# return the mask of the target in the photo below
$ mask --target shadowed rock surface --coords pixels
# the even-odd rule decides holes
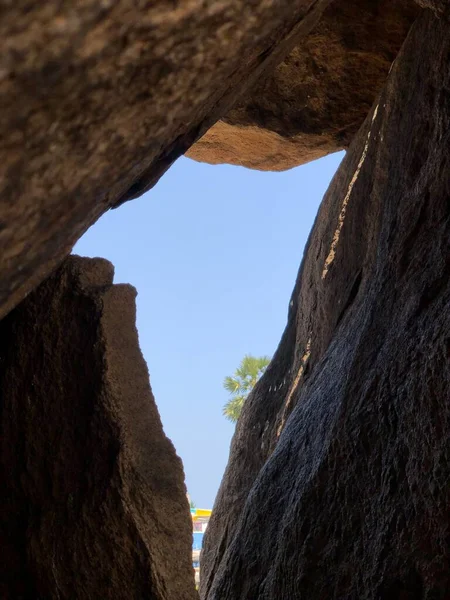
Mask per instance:
[[[44,283],[2,321],[0,327],[0,419],[1,435],[0,458],[0,599],[5,600],[74,600],[119,599],[192,600],[196,598],[191,560],[192,529],[181,462],[164,433],[149,384],[147,367],[140,351],[135,326],[135,289],[126,285],[112,285],[113,268],[106,260],[71,257]]]
[[[287,327],[274,359],[247,402],[233,440],[230,459],[207,532],[202,559],[201,597],[208,600],[288,600],[297,599],[404,600],[448,600],[450,587],[450,445],[450,39],[448,14],[440,20],[429,10],[418,19],[394,65],[384,90],[351,146],[324,199],[311,234],[290,305]]]
[[[191,144],[227,111],[265,71],[280,63],[299,38],[308,32],[330,0],[184,0],[178,3],[171,0],[86,0],[79,2],[17,0],[0,4],[0,256],[0,318],[53,270],[81,235],[107,209],[139,195],[152,186],[177,157],[185,153]]]
[[[419,9],[411,0],[335,0],[329,6],[315,27],[274,70],[273,74],[262,78],[248,96],[241,101],[218,123],[209,130],[186,154],[192,158],[214,164],[226,162],[264,170],[284,170],[315,159],[348,146],[365,119],[376,96],[380,92],[392,62],[397,54]]]
[[[235,141],[258,168],[292,166],[285,146],[294,140],[312,158],[348,144],[361,122],[416,11],[412,2],[313,0],[130,1],[86,0],[82,3],[16,1],[0,6],[0,198],[0,316],[21,302],[0,324],[0,549],[0,598],[7,600],[121,599],[194,600],[190,526],[181,463],[163,433],[134,326],[134,289],[112,285],[112,267],[104,261],[71,258],[25,300],[25,296],[57,266],[83,232],[104,211],[142,193],[219,118],[218,132],[239,132]],[[443,0],[418,0],[426,8],[396,60],[383,91],[357,135],[321,206],[290,304],[287,327],[274,360],[246,404],[234,438],[230,460],[208,531],[202,562],[203,600],[380,600],[445,600],[450,588],[449,510],[450,438],[450,44],[448,3]],[[273,146],[268,155],[259,136],[261,130]],[[305,129],[311,143],[297,142]],[[306,108],[295,103],[306,95]],[[240,138],[243,126],[250,137]]]

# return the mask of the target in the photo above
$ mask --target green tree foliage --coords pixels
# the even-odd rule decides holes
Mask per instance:
[[[264,372],[270,362],[270,358],[266,356],[260,357],[255,357],[251,355],[246,355],[243,359],[233,375],[225,377],[223,386],[230,394],[230,398],[223,408],[223,413],[225,417],[234,423],[238,420],[243,406],[246,399],[258,380]]]

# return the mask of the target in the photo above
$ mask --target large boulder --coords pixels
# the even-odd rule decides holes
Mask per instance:
[[[126,285],[112,285],[113,268],[106,260],[72,257],[0,323],[0,549],[0,596],[2,600],[119,600],[123,599],[194,600],[196,596],[191,558],[192,528],[181,462],[163,431],[149,383],[146,365],[139,348],[135,324],[135,289]]]
[[[331,0],[184,0],[178,3],[171,0],[86,0],[79,2],[16,0],[0,4],[0,241],[0,317],[24,298],[70,251],[76,240],[104,211],[146,191],[194,141],[231,108],[238,98],[267,70],[272,69],[289,52],[298,37],[306,34]]]
[[[288,56],[278,65],[270,76],[262,77],[247,96],[241,100],[188,151],[188,157],[211,164],[230,163],[255,169],[280,171],[297,166],[348,146],[365,119],[385,80],[392,62],[397,54],[418,11],[418,7],[410,0],[336,0],[331,3],[309,35],[303,37]]]
[[[395,600],[448,600],[450,587],[450,308],[450,42],[448,13],[439,19],[429,10],[418,19],[392,68],[387,84],[349,150],[321,205],[290,303],[287,327],[272,363],[246,403],[232,443],[230,459],[207,532],[202,560],[201,597],[206,600],[283,600],[301,599]]]

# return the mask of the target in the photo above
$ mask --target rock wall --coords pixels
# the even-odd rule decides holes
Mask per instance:
[[[419,9],[411,0],[333,0],[308,35],[304,36],[286,58],[271,72],[262,77],[247,95],[242,99],[188,151],[187,155],[195,159],[214,164],[225,162],[263,170],[285,170],[347,147],[364,121],[376,96],[382,88],[392,62],[396,56]]]
[[[191,558],[192,530],[181,462],[164,433],[150,387],[146,365],[139,349],[135,324],[135,289],[126,285],[112,285],[113,268],[106,260],[72,257],[0,323],[0,489],[0,597],[4,600],[71,600],[122,599],[193,600],[196,596]]]
[[[308,32],[330,0],[182,0],[85,0],[78,2],[16,0],[0,4],[0,203],[0,318],[25,297],[70,251],[77,239],[104,211],[148,190],[177,158],[236,102],[266,70],[270,70],[288,53],[297,39]]]
[[[232,444],[230,459],[207,532],[202,559],[201,597],[206,600],[282,600],[303,599],[396,600],[448,600],[450,587],[450,485],[450,225],[450,22],[448,13],[425,11],[415,24],[392,69],[386,85],[351,146],[324,199],[311,234],[289,307],[288,323],[276,355],[244,407]]]

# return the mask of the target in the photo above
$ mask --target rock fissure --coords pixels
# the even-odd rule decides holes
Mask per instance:
[[[191,558],[192,530],[181,462],[163,431],[135,329],[135,289],[113,283],[113,267],[104,260],[67,257],[75,241],[102,213],[148,191],[182,154],[211,163],[226,162],[264,170],[284,170],[345,147],[348,151],[325,196],[309,238],[289,306],[287,324],[275,357],[245,403],[202,550],[201,600],[324,600],[448,600],[450,586],[449,505],[450,449],[450,280],[450,66],[449,5],[445,0],[248,0],[149,2],[85,0],[82,4],[20,0],[0,6],[0,136],[0,256],[0,548],[0,597],[5,600],[63,600],[120,599],[195,600]]]
[[[342,202],[341,208],[338,217],[338,223],[334,233],[330,249],[324,264],[322,272],[322,279],[325,279],[328,273],[330,267],[335,259],[336,251],[339,241],[347,210],[347,206],[352,194],[353,188],[358,179],[360,173],[366,159],[369,147],[372,130],[370,127],[361,157],[359,161],[355,172],[351,180],[346,194]],[[372,121],[373,126],[377,116],[379,106],[377,104],[374,110]]]
[[[306,346],[305,351],[301,359],[299,367],[292,384],[288,392],[284,407],[282,413],[280,423],[277,429],[277,437],[279,437],[285,425],[286,420],[288,412],[290,408],[293,397],[296,394],[305,369],[309,359],[311,355],[311,337],[309,337]]]

